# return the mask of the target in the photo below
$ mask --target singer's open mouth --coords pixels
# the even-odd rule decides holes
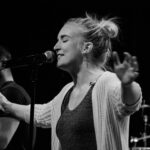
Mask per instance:
[[[57,58],[59,59],[61,57],[65,55],[63,54],[57,54]]]

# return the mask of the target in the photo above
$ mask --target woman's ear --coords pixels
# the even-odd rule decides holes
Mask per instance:
[[[82,53],[83,54],[87,54],[91,52],[93,48],[93,43],[91,42],[85,42],[83,46]]]

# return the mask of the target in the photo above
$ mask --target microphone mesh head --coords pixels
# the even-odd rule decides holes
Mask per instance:
[[[44,53],[46,57],[48,63],[49,62],[53,62],[54,61],[56,57],[54,52],[52,51],[48,51],[50,50],[47,51]]]

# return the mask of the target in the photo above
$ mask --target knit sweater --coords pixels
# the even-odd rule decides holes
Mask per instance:
[[[106,71],[99,77],[93,89],[92,94],[92,102],[93,112],[94,126],[96,137],[97,146],[97,150],[128,150],[129,148],[128,144],[129,138],[129,129],[130,115],[132,114],[140,108],[142,100],[142,94],[141,89],[138,83],[136,83],[138,87],[139,86],[141,94],[140,92],[139,94],[141,95],[136,103],[132,105],[125,105],[122,100],[122,96],[121,83],[118,77],[114,73],[107,71]],[[44,128],[48,128],[51,127],[51,134],[52,138],[51,143],[51,149],[54,150],[61,150],[61,147],[57,136],[56,135],[56,126],[59,118],[61,114],[61,105],[65,95],[69,89],[73,86],[73,82],[71,82],[66,85],[60,92],[56,97],[49,102],[45,104],[36,104],[35,107],[35,115],[34,119],[36,125]]]

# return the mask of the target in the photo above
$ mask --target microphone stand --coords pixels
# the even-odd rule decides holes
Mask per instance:
[[[31,80],[33,92],[33,94],[31,98],[31,102],[30,115],[30,126],[29,130],[30,128],[29,141],[29,150],[34,150],[36,135],[36,131],[35,133],[36,128],[34,124],[34,108],[36,96],[36,87],[38,76],[38,72],[39,64],[36,63],[36,58],[31,65],[32,72],[31,73]]]

